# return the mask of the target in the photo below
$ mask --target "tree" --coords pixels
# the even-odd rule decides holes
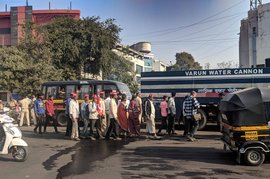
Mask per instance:
[[[101,22],[99,17],[88,17],[84,19],[79,20],[75,20],[71,18],[67,17],[60,17],[62,18],[57,18],[51,23],[42,27],[38,30],[44,35],[44,41],[46,45],[50,50],[52,54],[53,63],[55,67],[63,70],[64,79],[81,79],[81,72],[90,73],[94,75],[99,75],[101,71],[106,75],[110,69],[111,59],[109,58],[113,52],[111,51],[116,43],[119,41],[119,33],[121,29],[115,24],[113,19],[109,19],[103,22]]]
[[[6,48],[0,48],[0,63],[1,75],[0,84],[1,88],[7,90],[12,91],[16,90],[21,94],[35,94],[41,91],[41,84],[46,81],[55,80],[60,79],[57,70],[53,66],[48,63],[48,59],[44,56],[47,55],[41,50],[33,49],[33,53],[29,53],[24,49],[16,47],[10,47]],[[35,53],[36,56],[32,55]]]
[[[220,63],[217,63],[217,68],[223,69],[230,68],[238,68],[238,64],[234,63],[236,62],[230,61],[226,61],[228,62],[224,61]]]
[[[176,56],[176,62],[172,67],[173,70],[197,70],[202,69],[202,67],[197,61],[196,63],[192,55],[186,52],[182,52],[180,53],[176,53],[175,58]]]

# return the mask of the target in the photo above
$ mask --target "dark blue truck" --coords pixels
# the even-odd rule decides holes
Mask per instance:
[[[233,69],[221,69],[199,70],[177,71],[155,72],[141,72],[141,92],[144,99],[151,93],[154,97],[154,101],[156,108],[156,115],[160,116],[159,104],[164,95],[170,96],[171,92],[176,92],[177,119],[181,122],[182,116],[182,105],[184,97],[192,91],[197,91],[197,99],[201,105],[199,112],[201,114],[200,129],[203,129],[206,125],[210,121],[219,123],[219,111],[218,107],[221,96],[220,94],[224,94],[250,87],[269,88],[270,86],[270,68],[237,68]]]

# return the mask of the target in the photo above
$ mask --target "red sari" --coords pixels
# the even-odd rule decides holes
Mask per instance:
[[[133,135],[131,134],[139,135],[140,129],[140,123],[139,119],[140,111],[138,105],[137,107],[137,102],[134,100],[132,100],[129,105],[128,111],[129,111],[128,125],[130,134]]]
[[[127,109],[126,102],[127,101],[122,101],[118,107],[117,115],[118,117],[119,124],[122,130],[127,131],[128,131],[128,114],[126,110]]]

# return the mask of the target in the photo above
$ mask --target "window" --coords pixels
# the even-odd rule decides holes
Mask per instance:
[[[66,88],[66,97],[68,98],[69,97],[71,93],[75,92],[75,85],[67,85]]]
[[[143,67],[139,65],[136,64],[136,74],[141,74],[142,71],[143,73]]]
[[[102,91],[103,89],[103,85],[98,84],[97,86],[96,84],[96,88],[95,92],[97,95],[97,93]]]
[[[104,90],[105,94],[107,94],[113,91],[113,90],[116,91],[117,91],[117,88],[115,84],[105,84],[104,86]]]
[[[91,96],[92,94],[92,86],[90,85],[82,85],[80,88],[80,90],[79,99],[83,99],[85,97],[83,96],[87,94]]]
[[[56,98],[57,90],[57,86],[48,86],[47,89],[47,93],[46,98],[47,100],[50,95],[51,95],[55,98]]]
[[[152,67],[153,66],[153,62],[152,59],[145,59],[144,62],[145,62],[145,66]]]
[[[121,94],[126,94],[128,99],[130,100],[132,96],[130,90],[126,84],[118,83],[117,85]]]
[[[59,99],[65,99],[66,95],[66,87],[67,86],[63,85],[59,87],[58,96]]]

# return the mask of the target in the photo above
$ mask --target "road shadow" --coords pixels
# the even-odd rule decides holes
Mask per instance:
[[[29,138],[40,139],[55,139],[66,140],[70,140],[70,137],[65,136],[65,133],[64,132],[58,133],[51,132],[41,133],[43,134],[34,133],[34,131],[23,131],[23,137]]]
[[[8,154],[7,156],[6,154],[7,157],[0,157],[0,161],[11,162],[16,162],[12,157],[12,156]],[[10,158],[7,158],[8,156]]]
[[[94,170],[94,167],[92,167],[93,162],[103,160],[110,156],[114,154],[125,145],[126,145],[133,140],[123,140],[125,139],[118,141],[112,141],[100,140],[96,141],[82,140],[74,145],[73,147],[70,147],[60,150],[55,154],[51,156],[45,161],[42,164],[46,170],[51,170],[57,167],[56,163],[59,158],[64,155],[70,154],[70,153],[74,152],[76,153],[71,155],[72,161],[61,167],[57,169],[58,171],[57,178],[59,179],[69,177],[74,175],[78,175],[90,172],[90,171]]]
[[[236,164],[234,156],[232,152],[226,151],[219,149],[208,147],[188,147],[183,146],[179,147],[166,147],[162,146],[154,147],[156,146],[152,146],[150,147],[140,147],[136,148],[132,154],[132,155],[149,160],[151,163],[151,158],[156,159],[156,158],[168,160],[178,160],[183,162],[186,161],[191,161],[208,163],[215,164],[235,165]],[[125,154],[130,155],[130,152]]]

